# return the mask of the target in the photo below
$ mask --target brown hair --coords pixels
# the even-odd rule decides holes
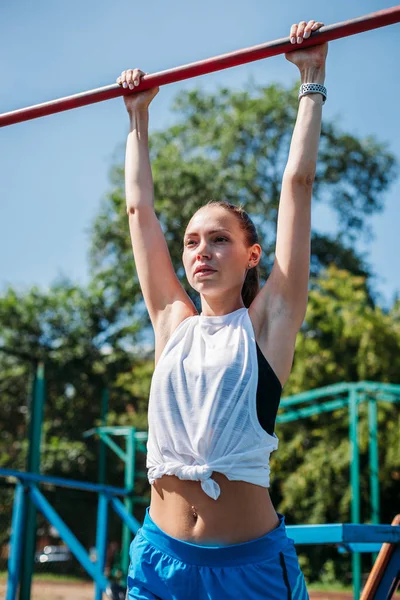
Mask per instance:
[[[223,208],[234,214],[238,221],[241,229],[244,232],[246,241],[249,246],[259,243],[257,231],[253,222],[246,211],[241,206],[237,206],[225,201],[211,200],[201,207],[215,206]],[[248,269],[241,293],[244,304],[248,308],[260,290],[259,277],[259,265]]]

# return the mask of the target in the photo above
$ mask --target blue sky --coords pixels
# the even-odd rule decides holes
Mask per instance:
[[[316,1],[312,0],[278,2],[267,0],[205,0],[201,2],[148,0],[140,3],[124,0],[105,2],[98,0],[42,0],[38,2],[17,0],[0,4],[0,113],[113,83],[122,70],[136,66],[150,73],[286,36],[293,21],[313,18],[330,24],[393,6],[389,1],[357,0]],[[110,188],[109,170],[128,131],[128,122],[122,98],[0,129],[0,293],[9,284],[22,291],[37,283],[44,291],[61,273],[84,285],[89,279],[87,260],[90,226],[99,209],[101,199]],[[400,81],[397,59],[400,28],[398,24],[330,43],[327,68],[328,101],[324,107],[324,117],[337,120],[341,127],[358,136],[374,135],[400,159],[399,113]],[[243,90],[251,77],[264,86],[276,81],[288,86],[299,77],[297,69],[280,56],[163,87],[150,108],[150,131],[164,128],[173,123],[170,107],[174,96],[197,85],[212,92],[220,85]],[[398,260],[400,253],[400,184],[399,179],[384,196],[385,211],[371,219],[375,239],[358,241],[357,249],[364,251],[377,275],[376,285],[381,306],[391,305],[395,291],[400,292]],[[313,206],[313,226],[320,231],[335,231],[335,219],[328,209]]]

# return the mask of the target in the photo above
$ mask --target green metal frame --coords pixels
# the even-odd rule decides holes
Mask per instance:
[[[358,426],[359,419],[358,406],[364,402],[368,402],[369,458],[369,469],[371,504],[371,524],[378,524],[380,520],[379,486],[378,434],[377,405],[378,401],[394,403],[400,401],[400,385],[363,381],[355,383],[340,383],[305,392],[282,399],[280,406],[282,411],[277,418],[277,423],[285,423],[325,412],[331,412],[348,406],[349,418],[350,463],[351,507],[351,521],[356,524],[360,524],[360,484],[359,461]],[[359,552],[352,552],[353,589],[354,599],[359,600],[361,589],[361,557]],[[320,402],[320,400],[330,396],[335,398]]]

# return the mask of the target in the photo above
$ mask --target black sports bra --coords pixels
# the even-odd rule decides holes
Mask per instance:
[[[258,419],[260,424],[265,431],[271,435],[273,435],[276,418],[282,391],[282,386],[276,374],[256,343],[258,366],[258,380],[256,402]]]

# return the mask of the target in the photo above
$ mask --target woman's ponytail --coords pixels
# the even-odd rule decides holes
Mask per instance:
[[[241,293],[244,305],[248,308],[251,304],[254,299],[257,295],[260,289],[259,276],[259,267],[258,265],[248,270],[242,289]]]

